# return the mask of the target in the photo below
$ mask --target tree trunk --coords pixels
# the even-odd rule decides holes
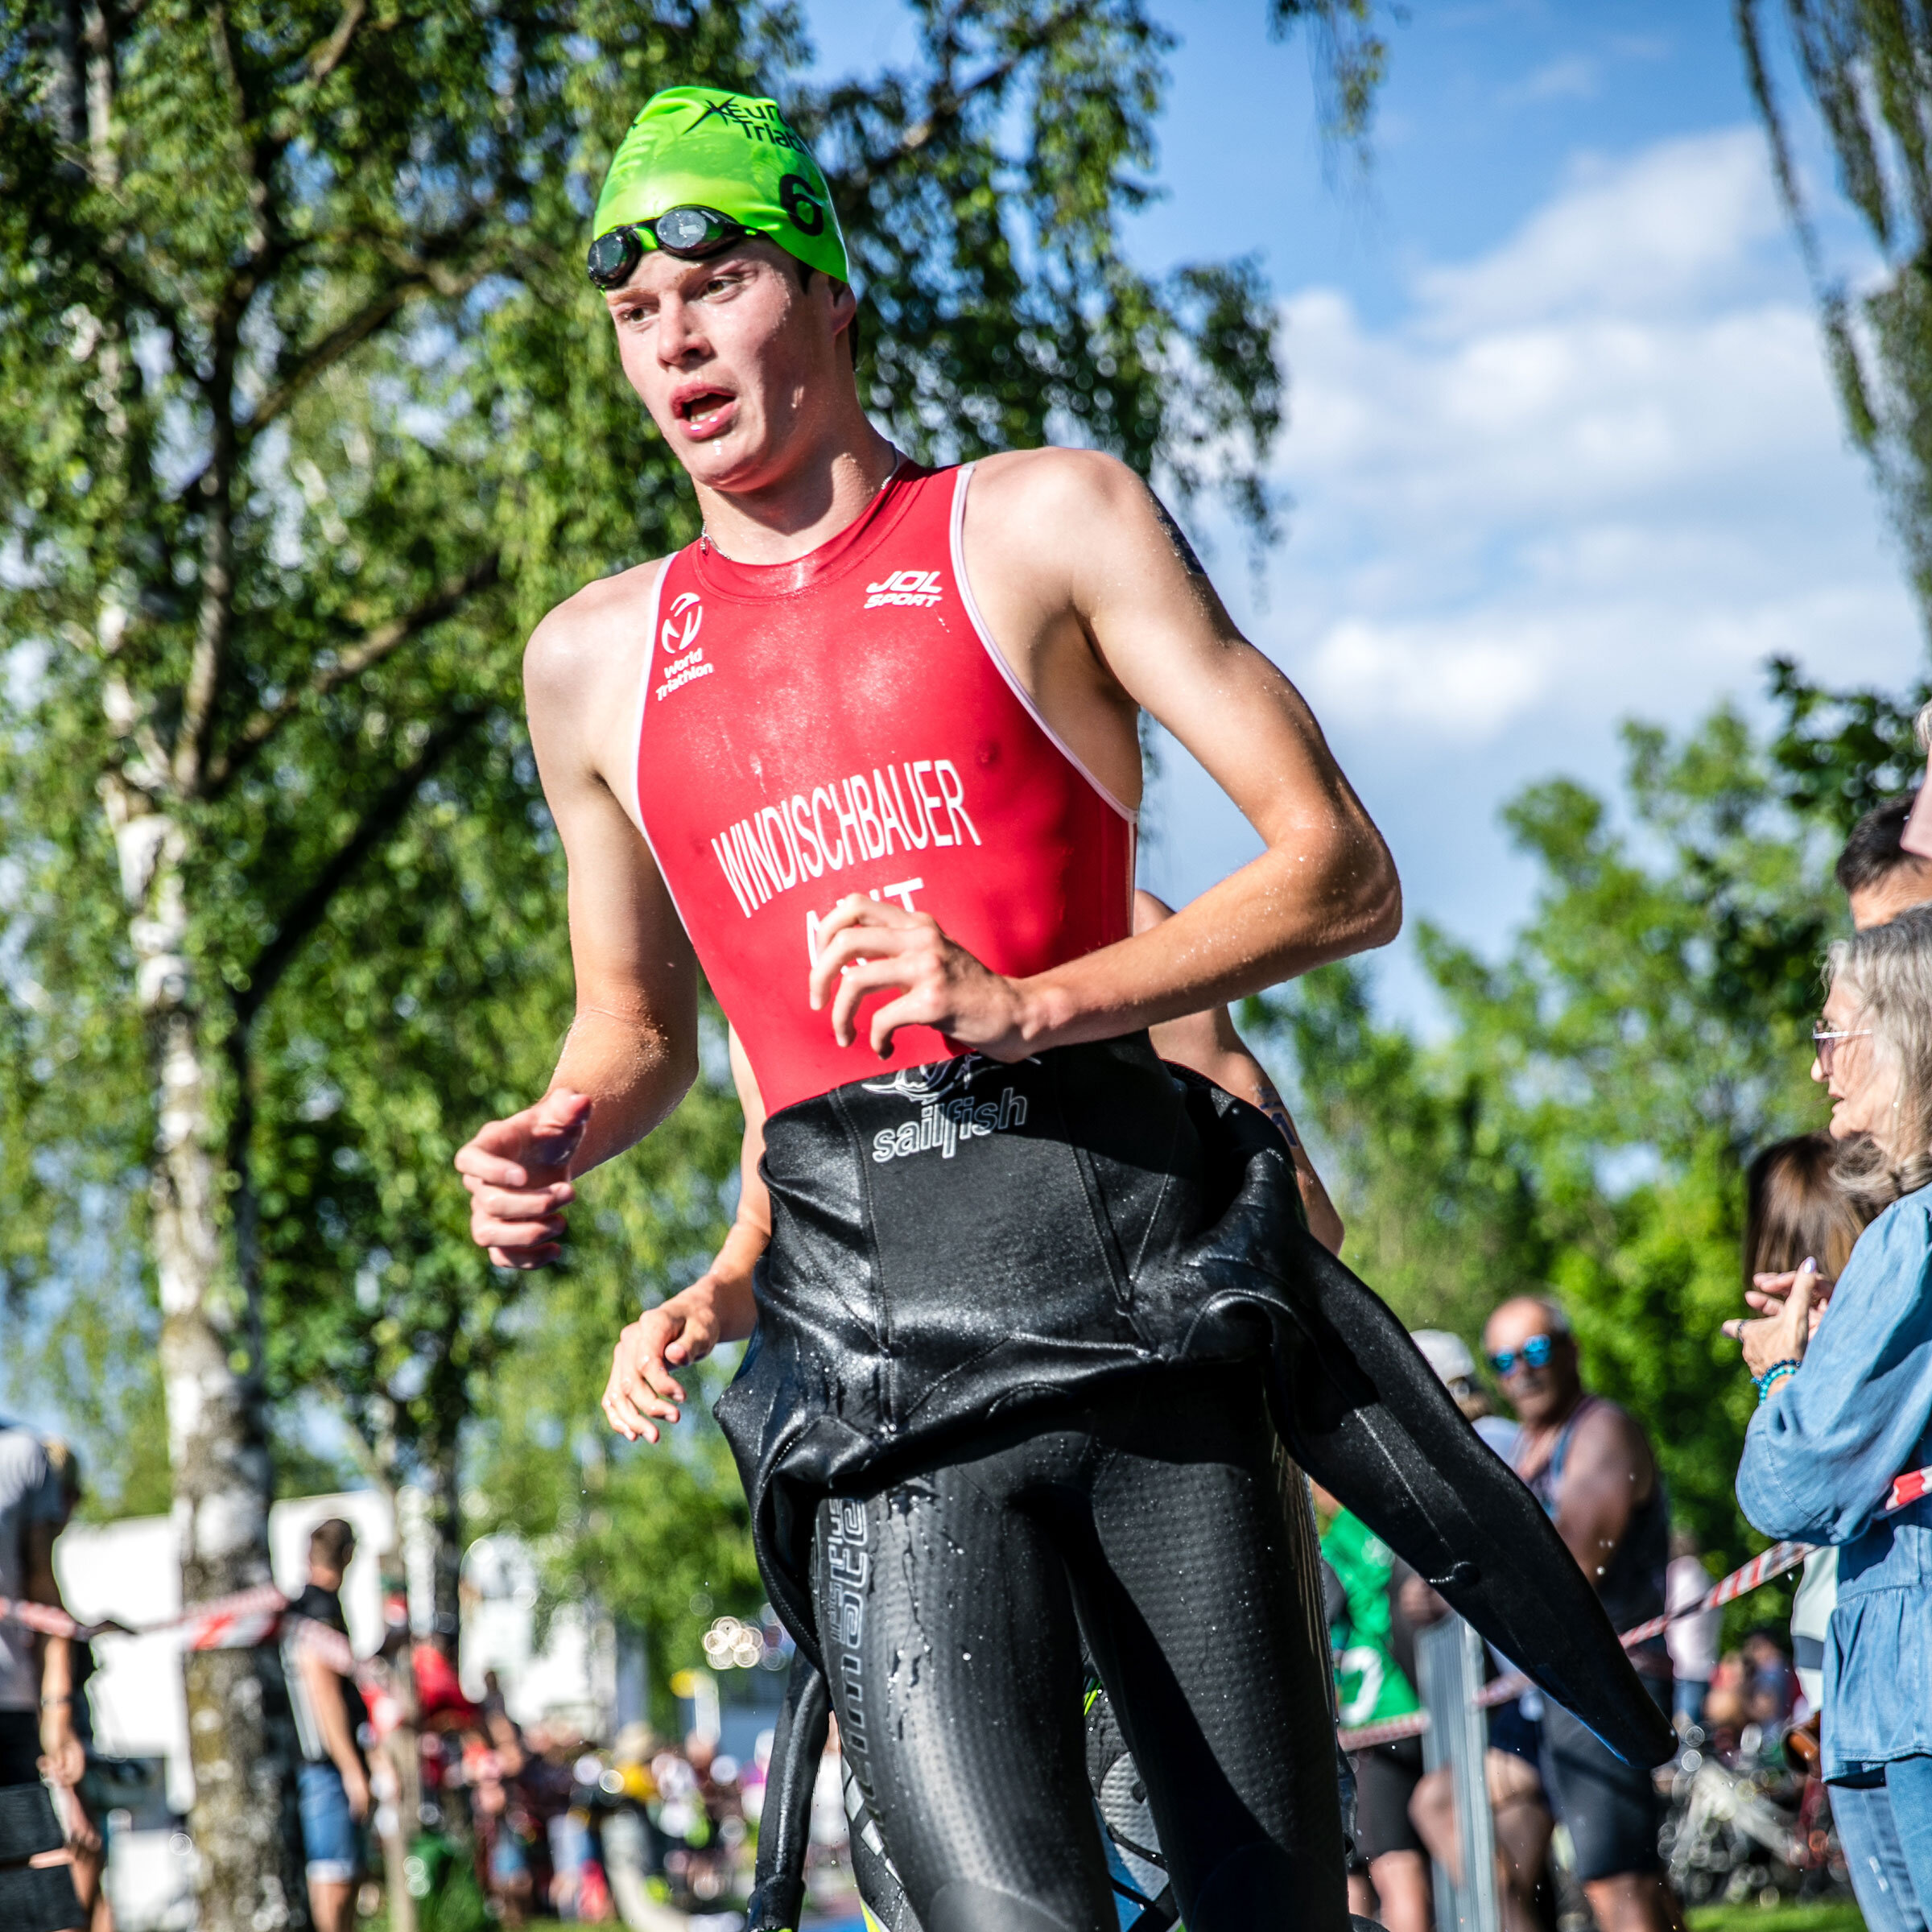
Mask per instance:
[[[452,1666],[459,1666],[460,1629],[460,1573],[464,1550],[456,1449],[452,1441],[427,1458],[425,1468],[427,1525],[432,1537],[432,1611],[431,1641],[448,1657]]]
[[[245,1272],[223,1266],[220,1203],[246,1176],[225,1172],[214,1152],[217,1056],[195,1001],[185,952],[187,918],[181,867],[185,841],[180,825],[126,784],[114,784],[106,801],[119,852],[156,1075],[158,1116],[151,1204],[163,1321],[160,1348],[184,1600],[187,1605],[271,1581],[267,1529],[272,1484],[251,1295]],[[195,1796],[189,1829],[198,1853],[201,1932],[270,1932],[308,1924],[294,1783],[295,1732],[279,1655],[272,1648],[188,1652],[184,1664]]]
[[[402,1545],[399,1486],[394,1473],[394,1431],[385,1426],[369,1463],[389,1503],[390,1536],[380,1557],[387,1653],[392,1687],[401,1716],[385,1741],[386,1766],[394,1790],[378,1823],[384,1857],[386,1900],[390,1932],[417,1932],[416,1901],[408,1887],[407,1860],[410,1849],[422,1827],[422,1793],[418,1719],[407,1602],[407,1579]],[[401,1608],[399,1631],[390,1608],[399,1601]]]

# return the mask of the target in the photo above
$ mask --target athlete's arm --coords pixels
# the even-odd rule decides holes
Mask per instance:
[[[965,516],[967,569],[994,640],[1051,727],[1124,803],[1139,798],[1137,710],[1155,716],[1199,760],[1259,832],[1267,849],[1159,927],[1021,981],[993,974],[947,939],[931,918],[854,895],[823,927],[810,989],[842,1045],[856,1038],[857,1006],[871,993],[894,992],[867,1016],[869,1044],[884,1052],[897,1026],[923,1023],[995,1058],[1012,1060],[1051,1046],[1108,1038],[1230,1001],[1393,938],[1401,924],[1400,887],[1388,849],[1337,766],[1307,706],[1284,675],[1240,634],[1176,528],[1144,484],[1118,461],[1090,452],[1043,451],[986,460],[974,473]]]
[[[349,1727],[341,1678],[313,1649],[303,1649],[296,1662],[321,1733],[324,1746],[341,1777],[353,1817],[359,1823],[367,1817],[370,1805],[370,1787]]]
[[[675,1108],[697,1073],[696,970],[694,954],[648,848],[613,791],[625,768],[626,678],[634,679],[637,613],[654,564],[591,585],[547,616],[532,637],[523,663],[530,734],[547,801],[568,857],[569,927],[576,991],[576,1014],[544,1099],[508,1119],[488,1123],[456,1157],[473,1198],[472,1235],[498,1265],[532,1268],[555,1257],[572,1179],[633,1145]]]
[[[1156,1025],[1150,1030],[1155,1050],[1163,1059],[1190,1067],[1266,1114],[1282,1134],[1289,1146],[1311,1233],[1330,1252],[1339,1256],[1344,1234],[1343,1224],[1273,1082],[1240,1037],[1225,1005]],[[1173,910],[1156,896],[1142,890],[1135,893],[1134,931],[1142,933],[1173,916]]]
[[[1612,1403],[1599,1403],[1577,1423],[1563,1463],[1555,1526],[1587,1579],[1598,1584],[1628,1530],[1632,1512],[1649,1499],[1656,1479],[1651,1454],[1641,1430],[1632,1418]]]
[[[686,1394],[674,1371],[704,1359],[719,1343],[749,1337],[757,1321],[751,1274],[771,1238],[770,1195],[758,1170],[763,1150],[764,1104],[754,1075],[734,1030],[729,1035],[733,1074],[745,1118],[741,1156],[741,1193],[735,1220],[709,1269],[690,1286],[645,1313],[621,1331],[601,1406],[612,1427],[634,1442],[641,1435],[654,1444],[660,1438],[654,1418],[675,1424]]]
[[[55,1781],[69,1787],[78,1782],[85,1768],[84,1753],[75,1724],[73,1703],[77,1695],[73,1678],[75,1645],[64,1637],[43,1636],[36,1639],[40,1654],[40,1741]],[[54,1566],[52,1550],[61,1525],[51,1521],[28,1524],[23,1533],[23,1594],[26,1600],[62,1612],[65,1608]]]

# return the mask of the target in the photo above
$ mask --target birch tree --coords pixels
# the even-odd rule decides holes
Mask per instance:
[[[29,1221],[54,1223],[91,1165],[137,1199],[161,1312],[160,1354],[184,1596],[200,1601],[266,1579],[268,1502],[253,1044],[262,1009],[369,857],[394,836],[433,775],[514,712],[518,636],[564,576],[588,576],[666,525],[634,415],[576,407],[579,228],[584,172],[612,147],[654,56],[736,85],[786,47],[730,6],[666,23],[636,8],[76,4],[0,15],[0,480],[6,509],[7,824],[29,1083],[8,1101]],[[298,1923],[304,1918],[284,1701],[272,1651],[192,1653],[187,1666],[203,1922],[213,1929]]]

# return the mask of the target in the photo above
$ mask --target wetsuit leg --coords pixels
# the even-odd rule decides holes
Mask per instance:
[[[801,1653],[793,1658],[774,1732],[759,1832],[754,1882],[748,1910],[749,1932],[768,1932],[798,1926],[803,1902],[803,1865],[808,1841],[812,1794],[828,1733],[829,1705],[824,1678]]]
[[[1258,1377],[1221,1370],[1177,1376],[1172,1389],[1099,1418],[1089,1506],[1064,1520],[1065,1546],[1089,1641],[1145,1781],[1185,1923],[1195,1932],[1339,1932],[1348,1917],[1326,1657],[1312,1645],[1294,1536],[1283,1505]]]
[[[846,1747],[925,1932],[1112,1932],[1105,1868],[1082,1773],[1079,1646],[1072,1599],[1143,1773],[1187,1923],[1197,1932],[1339,1932],[1347,1914],[1325,1657],[1315,1646],[1257,1373],[1226,1369],[1180,1371],[1080,1412],[1073,1426],[936,1469],[865,1501],[839,1499],[822,1509],[814,1562],[817,1617]]]
[[[834,1499],[821,1508],[815,1553],[815,1602],[843,1745],[924,1932],[1116,1932],[1118,1922],[1085,1774],[1078,1633],[1064,1571],[1048,1526],[1016,1504],[1030,1476],[1061,1447],[1058,1438],[939,1469],[863,1501]]]

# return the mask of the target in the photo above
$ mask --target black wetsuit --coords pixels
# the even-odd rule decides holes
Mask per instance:
[[[982,1926],[1111,1929],[1113,1919],[1080,1765],[1075,1604],[1149,1782],[1188,1925],[1340,1927],[1345,1911],[1319,1609],[1291,1600],[1262,1402],[1293,1453],[1513,1657],[1574,1698],[1631,1755],[1666,1756],[1600,1609],[1535,1503],[1473,1435],[1388,1311],[1296,1225],[1292,1170],[1273,1127],[1208,1083],[1162,1067],[1141,1034],[1002,1067],[973,1057],[831,1092],[775,1113],[766,1126],[774,1241],[758,1274],[759,1333],[719,1412],[745,1475],[765,1581],[802,1647],[828,1663],[843,1728],[924,1932],[974,1932]]]
[[[894,1862],[926,1932],[1111,1926],[1112,1887],[1088,1794],[1081,1707],[1083,1626],[1146,1785],[1185,1922],[1196,1928],[1339,1926],[1345,1914],[1341,1835],[1323,1660],[1311,1648],[1271,1464],[1272,1444],[1258,1370],[1209,1365],[1104,1392],[1056,1427],[939,1467],[865,1498],[828,1500],[819,1518],[815,1601],[844,1751],[878,1812]]]
[[[749,1912],[749,1932],[796,1926],[802,1906],[812,1793],[828,1731],[829,1695],[822,1673],[801,1653],[795,1655],[775,1732],[759,1835],[756,1880]],[[1137,1905],[1136,1932],[1157,1932],[1173,1924],[1179,1913],[1146,1785],[1088,1649],[1083,1699],[1087,1781],[1103,1825],[1128,1873],[1113,1880],[1115,1891]],[[923,1932],[886,1848],[881,1825],[859,1781],[853,1757],[847,1752],[840,1760],[853,1872],[867,1909],[884,1932]],[[1327,1583],[1306,1478],[1286,1454],[1269,1427],[1273,1472],[1288,1537],[1290,1592],[1307,1613]],[[1338,1748],[1334,1754],[1344,1831],[1353,1831],[1354,1778]],[[1191,1736],[1183,1740],[1180,1768],[1191,1766],[1196,1747]],[[1015,1736],[1013,1748],[1026,1748],[1026,1740]],[[1323,1732],[1331,1730],[1331,1704]]]

